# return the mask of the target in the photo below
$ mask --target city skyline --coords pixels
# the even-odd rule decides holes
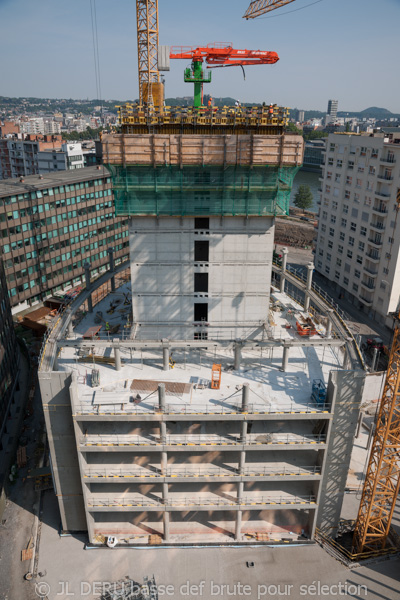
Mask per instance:
[[[396,71],[396,23],[400,7],[394,0],[384,0],[378,5],[371,0],[349,5],[343,0],[337,0],[334,5],[327,0],[308,7],[300,0],[295,4],[255,20],[245,21],[242,16],[248,4],[247,0],[236,0],[228,5],[204,0],[201,12],[193,0],[176,0],[173,9],[160,1],[160,44],[177,45],[201,45],[217,41],[231,41],[235,47],[276,51],[280,57],[278,64],[246,68],[246,82],[240,69],[219,69],[214,71],[212,84],[206,87],[206,92],[219,97],[230,96],[245,102],[270,102],[293,107],[325,110],[327,98],[338,98],[341,107],[349,111],[358,111],[370,106],[384,107],[394,113],[400,112],[398,100],[400,85],[391,75]],[[89,3],[83,7],[75,0],[65,5],[56,5],[48,0],[43,0],[39,7],[25,0],[14,2],[0,0],[0,17],[4,26],[0,49],[7,60],[3,65],[2,88],[4,96],[94,98],[96,94],[90,9]],[[136,98],[138,94],[135,3],[121,0],[118,12],[107,3],[97,0],[97,16],[102,98]],[[192,95],[191,86],[183,83],[183,70],[187,66],[185,61],[172,61],[171,70],[166,76],[166,97]],[[385,22],[385,31],[376,28],[383,14],[390,16]],[[376,50],[370,54],[366,53],[367,44]]]

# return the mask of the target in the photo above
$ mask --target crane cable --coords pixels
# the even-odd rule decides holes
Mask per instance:
[[[103,111],[101,86],[100,71],[99,55],[98,38],[97,17],[96,4],[96,0],[90,0],[91,16],[92,31],[93,43],[94,63],[95,71],[95,79],[97,99],[99,100],[101,108],[101,115]]]
[[[316,1],[309,4],[305,6],[282,13],[276,15],[265,17],[255,17],[255,19],[259,20],[276,18],[279,17],[287,15],[304,9],[314,5],[323,1],[324,0],[316,0]],[[246,21],[253,20],[248,18],[247,18]]]

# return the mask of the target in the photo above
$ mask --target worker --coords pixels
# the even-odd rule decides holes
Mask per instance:
[[[108,331],[110,330],[110,327],[109,322],[106,322],[105,325],[105,330]]]
[[[210,97],[208,101],[208,107],[211,108],[212,106],[213,100],[211,96]]]
[[[272,104],[270,104],[269,107],[269,112],[270,116],[272,116],[274,112],[274,108]]]

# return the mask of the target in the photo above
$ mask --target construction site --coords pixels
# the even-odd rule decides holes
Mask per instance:
[[[298,280],[287,271],[287,252],[274,264],[275,218],[287,215],[293,178],[303,162],[304,138],[286,132],[287,110],[272,103],[253,108],[203,106],[203,85],[212,79],[205,67],[273,64],[278,58],[274,52],[234,50],[230,44],[177,50],[158,46],[158,3],[137,1],[140,103],[120,107],[120,130],[103,136],[103,157],[112,177],[116,216],[129,218],[130,261],[115,268],[111,248],[109,271],[93,283],[87,264],[86,286],[48,333],[39,361],[39,380],[50,450],[52,473],[64,533],[87,531],[88,546],[117,548],[142,545],[311,544],[319,530],[329,539],[337,536],[352,447],[367,372],[356,341],[342,319],[312,288],[313,264],[308,267],[306,281]],[[385,549],[399,483],[398,468],[392,454],[391,468],[382,475],[389,490],[375,513],[371,506],[380,476],[369,471],[370,492],[364,494],[355,539],[355,551]],[[191,59],[183,78],[194,85],[194,109],[165,108],[159,70],[169,70],[169,59]],[[389,426],[398,427],[395,419],[399,377],[385,389],[387,416],[377,424],[381,437],[372,449],[384,453]],[[394,370],[399,351],[395,340],[389,368]],[[374,514],[382,529],[367,535]]]

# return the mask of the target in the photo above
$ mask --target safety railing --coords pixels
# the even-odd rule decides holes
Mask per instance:
[[[179,446],[215,446],[260,445],[288,444],[292,445],[315,444],[324,444],[327,436],[322,434],[318,435],[310,434],[309,435],[289,434],[261,433],[263,434],[248,434],[245,440],[242,440],[239,434],[226,436],[212,435],[167,435],[162,442],[161,437],[153,435],[149,436],[127,435],[89,435],[85,436],[80,439],[80,445],[85,447],[94,446],[98,447],[119,446],[148,447],[160,445]]]
[[[290,414],[312,414],[329,413],[331,407],[327,404],[317,405],[314,401],[300,403],[278,403],[273,406],[268,406],[260,404],[250,404],[244,413],[241,404],[226,406],[220,406],[207,403],[203,405],[181,404],[167,404],[163,412],[166,415],[224,415],[245,414],[249,415]],[[127,403],[121,398],[121,404],[108,406],[87,404],[82,403],[75,406],[74,415],[88,416],[103,415],[142,415],[150,413],[156,414],[160,414],[158,403],[152,404],[146,402],[143,406]]]
[[[244,468],[241,474],[239,469],[232,469],[232,470],[216,467],[191,468],[187,467],[166,469],[164,474],[160,469],[149,470],[149,469],[89,469],[85,470],[83,477],[86,478],[106,479],[121,478],[125,479],[160,478],[185,478],[218,477],[271,477],[300,476],[304,477],[317,476],[321,474],[321,467],[316,465],[300,467],[286,465],[277,467],[250,467]]]
[[[238,506],[283,505],[305,505],[316,504],[316,497],[312,495],[300,496],[295,495],[277,496],[245,496],[240,499],[234,498],[227,498],[214,495],[206,496],[198,495],[193,497],[169,498],[165,501],[151,499],[147,497],[97,498],[89,498],[87,501],[87,507],[105,507],[109,508],[157,506],[178,507],[201,506]]]

